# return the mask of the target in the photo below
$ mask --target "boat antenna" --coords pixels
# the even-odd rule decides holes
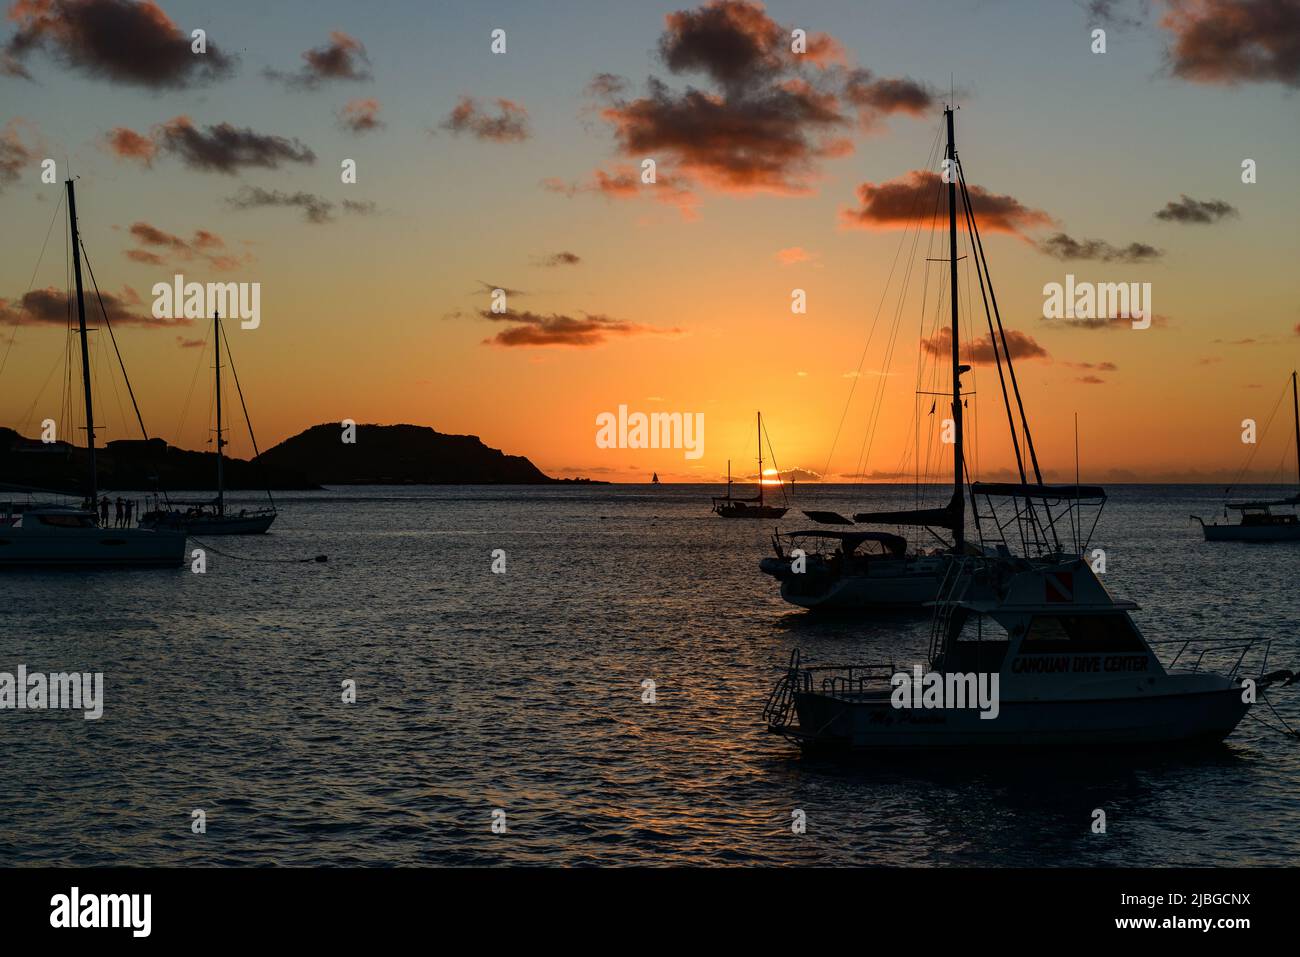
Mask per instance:
[[[764,500],[763,491],[763,468],[762,445],[762,432],[761,411],[757,412],[758,446],[758,497],[759,507],[762,508]]]
[[[1292,374],[1293,396],[1293,406],[1297,452],[1297,482],[1300,486],[1300,393],[1297,386],[1297,373],[1294,369]]]
[[[1078,416],[1077,411],[1074,414],[1074,438],[1076,473],[1076,485],[1075,490],[1077,503],[1080,484],[1079,430],[1078,429]],[[1081,520],[1081,516],[1075,515],[1076,519],[1074,532],[1075,536],[1075,551],[1081,553],[1082,551],[1080,546],[1081,532],[1081,528],[1079,523]]]
[[[965,543],[963,433],[963,421],[960,378],[963,368],[960,362],[957,247],[957,224],[956,205],[957,197],[956,154],[954,134],[954,117],[955,107],[951,102],[945,111],[947,130],[947,163],[950,255],[950,289],[952,368],[952,402],[954,426],[954,494],[950,505],[955,554],[962,554]]]
[[[89,470],[88,483],[89,501],[96,502],[98,495],[93,402],[80,250],[75,201],[74,178],[68,178],[66,185],[78,314],[78,329],[81,352]]]

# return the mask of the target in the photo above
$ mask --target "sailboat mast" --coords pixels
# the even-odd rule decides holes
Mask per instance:
[[[945,113],[947,126],[948,192],[950,254],[950,283],[953,411],[954,429],[954,494],[952,498],[954,547],[959,555],[964,549],[964,496],[963,419],[961,401],[958,292],[956,186],[956,161],[954,131],[954,107],[950,104]]]
[[[88,483],[89,500],[94,504],[98,498],[95,434],[90,367],[78,230],[75,203],[74,182],[70,177],[66,182],[78,315],[78,321],[82,367],[89,468]]]
[[[217,511],[218,517],[224,515],[223,455],[222,456],[223,442],[221,388],[221,353],[220,349],[221,335],[218,312],[214,311],[215,373],[216,407],[216,443],[217,465]]]
[[[1297,388],[1297,372],[1293,370],[1292,378],[1293,382],[1293,407],[1297,450],[1298,484],[1300,484],[1300,395]]]
[[[758,497],[760,509],[763,505],[763,473],[762,440],[761,411],[757,413],[758,443]]]

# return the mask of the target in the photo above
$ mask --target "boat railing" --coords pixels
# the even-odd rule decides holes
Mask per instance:
[[[1186,655],[1187,664],[1182,667],[1194,673],[1201,672],[1206,656],[1212,654],[1218,659],[1232,661],[1227,671],[1217,672],[1229,678],[1235,678],[1240,675],[1248,654],[1255,648],[1262,648],[1260,674],[1266,672],[1272,639],[1255,638],[1220,642],[1203,639],[1183,639],[1149,640],[1148,644],[1157,650],[1178,645],[1177,651],[1166,667],[1172,671]]]

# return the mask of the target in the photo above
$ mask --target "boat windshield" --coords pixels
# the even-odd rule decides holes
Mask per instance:
[[[1126,614],[1109,613],[1088,615],[1037,615],[1032,619],[1019,649],[1022,654],[1043,654],[1110,652],[1139,652],[1147,650]]]

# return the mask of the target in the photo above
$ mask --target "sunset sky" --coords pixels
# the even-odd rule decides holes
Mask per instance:
[[[954,84],[957,139],[1041,457],[1054,477],[1073,476],[1076,412],[1085,480],[1222,481],[1242,467],[1241,420],[1267,420],[1300,357],[1299,0],[1154,0],[1143,2],[742,2],[418,2],[138,3],[131,0],[17,0],[0,26],[0,422],[34,437],[44,417],[64,421],[65,176],[75,174],[82,234],[150,433],[190,449],[207,442],[210,363],[204,323],[153,320],[150,287],[181,272],[188,280],[261,282],[261,328],[227,331],[262,448],[320,422],[420,423],[528,457],[548,474],[628,481],[707,481],[754,472],[754,410],[761,409],[781,467],[836,481],[911,473],[917,409],[923,422],[948,373],[926,353],[946,275],[946,232],[905,233],[895,212],[934,194],[924,172]],[[1152,283],[1153,328],[1042,319],[1044,283],[1078,281]],[[705,413],[705,451],[598,449],[595,417],[618,410]],[[980,477],[1003,478],[1012,461],[995,373],[976,351],[973,388]],[[138,436],[104,333],[95,333],[100,442]],[[1295,478],[1288,395],[1253,463],[1258,478]],[[987,330],[969,258],[960,275],[976,336]],[[491,315],[491,288],[507,289],[508,312]],[[207,31],[207,54],[190,53],[190,31]],[[57,161],[58,184],[41,183],[43,158]],[[807,291],[807,314],[791,314],[792,289]],[[657,183],[639,182],[644,158],[656,160]],[[791,53],[793,29],[807,31],[807,53]],[[357,161],[357,183],[340,182],[345,159]],[[1257,183],[1242,183],[1243,160],[1256,161]],[[1094,28],[1106,30],[1106,52],[1092,53]],[[506,53],[491,52],[493,30],[505,30]],[[251,453],[240,428],[231,453]]]

